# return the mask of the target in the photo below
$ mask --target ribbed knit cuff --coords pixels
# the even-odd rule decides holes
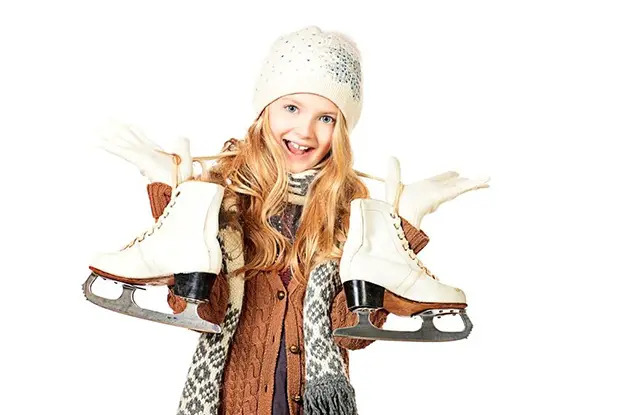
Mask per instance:
[[[429,241],[429,237],[421,230],[416,228],[408,222],[408,221],[401,217],[401,221],[404,233],[407,240],[409,241],[410,247],[416,254],[421,250],[427,245]]]
[[[159,218],[167,204],[169,203],[171,197],[172,189],[169,185],[159,182],[155,182],[147,185],[148,196],[150,200],[152,215],[155,220]]]

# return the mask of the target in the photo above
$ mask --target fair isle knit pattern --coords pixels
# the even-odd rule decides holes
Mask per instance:
[[[222,227],[219,231],[218,238],[221,246],[223,257],[223,270],[228,277],[229,299],[224,321],[221,325],[221,333],[215,334],[201,333],[187,377],[180,400],[177,415],[214,415],[218,414],[220,403],[220,392],[223,379],[223,373],[230,345],[237,328],[242,309],[244,290],[244,274],[233,275],[233,271],[244,265],[243,236],[229,227]],[[289,197],[291,203],[300,205],[304,204],[309,186],[320,169],[314,168],[295,174],[289,173]],[[275,228],[281,224],[273,218],[271,222]]]
[[[218,414],[220,400],[220,389],[222,381],[223,370],[230,344],[237,327],[242,308],[244,288],[244,274],[233,275],[233,271],[240,267],[244,264],[243,251],[243,241],[241,235],[229,227],[225,227],[219,231],[218,238],[223,252],[223,269],[228,276],[229,300],[224,320],[221,325],[221,333],[215,334],[203,333],[200,337],[187,377],[180,401],[177,415],[212,414]]]
[[[333,341],[330,312],[333,300],[342,287],[339,274],[339,262],[330,260],[322,263],[313,268],[309,276],[304,303],[304,336],[306,356],[306,384],[304,398],[304,415],[356,415],[357,411],[354,390],[347,377],[341,352],[337,344]]]
[[[316,167],[297,173],[289,173],[288,182],[289,187],[288,198],[288,202],[297,205],[304,205],[306,202],[306,195],[310,186],[320,169]]]
[[[220,388],[224,365],[231,340],[238,324],[242,305],[244,280],[240,277],[236,276],[229,279],[230,299],[224,321],[221,325],[222,332],[218,334],[203,333],[200,337],[187,377],[180,401],[177,415],[210,414],[218,414],[220,399]]]

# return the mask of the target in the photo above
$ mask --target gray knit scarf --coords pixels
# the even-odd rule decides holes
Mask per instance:
[[[331,311],[333,300],[341,288],[338,261],[326,261],[314,266],[309,275],[303,308],[306,363],[306,381],[304,397],[304,415],[357,415],[354,390],[347,377],[340,349],[333,340],[331,324]],[[218,415],[223,372],[230,345],[238,324],[243,302],[244,288],[244,275],[232,272],[244,265],[243,244],[242,237],[230,227],[221,227],[219,231],[218,238],[222,248],[224,261],[223,270],[228,277],[229,297],[225,318],[221,325],[222,332],[218,334],[201,334],[187,377],[179,404],[177,415]],[[294,174],[289,173],[289,203],[304,204],[309,187],[320,169],[315,168]]]

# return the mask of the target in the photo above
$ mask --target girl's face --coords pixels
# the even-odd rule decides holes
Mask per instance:
[[[282,96],[269,105],[269,115],[270,127],[274,138],[284,150],[287,162],[287,167],[291,173],[299,173],[316,165],[324,158],[331,148],[333,132],[335,126],[338,108],[333,102],[319,95],[308,93],[298,93]],[[309,148],[305,150],[295,149],[292,143]]]

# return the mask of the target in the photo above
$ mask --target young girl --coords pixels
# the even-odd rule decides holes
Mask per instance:
[[[209,302],[200,307],[200,315],[208,321],[221,322],[221,334],[201,334],[180,402],[178,414],[252,414],[295,415],[303,413],[307,390],[319,390],[332,405],[326,413],[355,413],[354,393],[348,382],[348,351],[366,347],[372,341],[332,337],[331,330],[356,324],[356,315],[347,309],[345,296],[338,286],[331,297],[330,326],[325,339],[309,351],[305,349],[304,320],[312,317],[303,314],[309,272],[317,265],[340,260],[349,222],[349,206],[352,199],[368,197],[368,190],[352,168],[353,160],[349,137],[360,116],[362,101],[362,81],[359,51],[354,43],[342,34],[322,31],[314,25],[277,38],[264,61],[254,94],[255,119],[244,140],[231,139],[226,143],[215,164],[199,179],[223,184],[225,188],[219,219],[224,266],[212,289]],[[135,131],[135,136],[143,142],[132,158],[129,150],[110,142],[108,150],[135,163],[152,182],[148,187],[154,218],[158,217],[170,200],[171,190],[178,180],[169,180],[171,158]],[[333,352],[337,357],[330,368],[307,367],[308,353]],[[180,142],[178,151],[184,178],[193,170],[187,144]],[[184,309],[185,301],[170,292],[168,302],[176,313]],[[388,312],[384,310],[374,314],[373,323],[382,327]]]
[[[198,309],[203,319],[221,323],[221,334],[201,334],[180,402],[178,414],[241,414],[245,415],[356,414],[354,391],[349,382],[348,350],[366,348],[372,341],[331,336],[333,329],[355,325],[358,316],[348,310],[344,293],[340,286],[338,268],[349,227],[350,201],[369,197],[367,189],[352,166],[353,158],[349,137],[359,118],[362,104],[362,82],[360,56],[355,44],[344,35],[310,26],[277,38],[264,61],[254,94],[255,119],[244,140],[228,139],[212,167],[197,179],[218,183],[225,187],[219,218],[219,237],[224,263],[207,302]],[[152,182],[148,187],[153,215],[157,219],[169,201],[173,187],[192,176],[192,161],[186,140],[179,142],[177,153],[180,175],[170,179],[171,156],[131,129],[136,144],[110,142],[106,149],[135,163]],[[167,300],[175,313],[183,311],[187,303],[171,291]],[[382,328],[388,312],[383,309],[372,314],[372,324]],[[415,232],[407,226],[405,232]]]

